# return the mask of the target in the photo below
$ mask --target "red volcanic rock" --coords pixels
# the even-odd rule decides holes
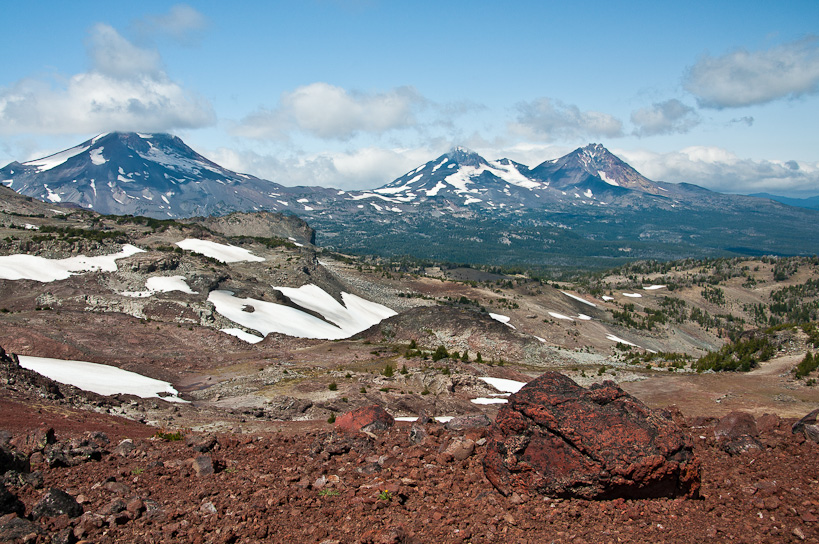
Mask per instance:
[[[393,426],[395,421],[393,417],[381,407],[377,405],[373,405],[360,408],[344,414],[336,419],[335,424],[335,428],[340,431],[351,432],[372,432],[386,430]]]
[[[675,423],[659,415],[609,381],[584,389],[568,378],[556,372],[547,372],[511,396],[508,404],[501,408],[490,432],[483,464],[486,477],[503,494],[508,496],[514,492],[534,492],[555,497],[576,497],[586,499],[634,498],[697,496],[700,483],[700,460],[693,454],[691,441]]]

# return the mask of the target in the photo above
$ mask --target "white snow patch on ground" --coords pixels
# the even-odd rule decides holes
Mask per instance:
[[[504,404],[508,403],[508,399],[502,398],[488,398],[482,397],[480,398],[476,398],[471,400],[472,403],[480,405],[500,404]]]
[[[624,291],[623,296],[631,298],[642,298],[642,295],[638,293],[625,293]]]
[[[24,227],[26,230],[39,230],[40,227],[36,225],[28,223],[26,223],[25,222]]]
[[[502,323],[506,324],[512,319],[508,316],[502,315],[501,314],[489,313],[489,316],[493,319]]]
[[[90,146],[78,146],[43,158],[23,163],[24,165],[29,166],[36,167],[39,172],[43,172],[54,168],[62,164],[72,157],[84,152],[90,148]]]
[[[161,393],[166,393],[171,395],[161,397],[166,400],[174,402],[187,402],[177,397],[178,393],[169,382],[162,381],[111,366],[87,362],[25,356],[20,355],[19,362],[22,367],[32,370],[57,382],[72,385],[81,389],[94,392],[102,395],[131,394],[144,398],[153,397],[159,397]]]
[[[306,285],[299,288],[276,287],[279,291],[300,307],[315,312],[324,317],[327,321],[293,307],[249,298],[241,299],[236,297],[229,291],[216,290],[209,294],[208,301],[213,303],[218,313],[249,329],[255,330],[264,335],[274,332],[296,337],[320,339],[338,339],[347,338],[383,320],[397,314],[392,309],[348,293],[342,293],[343,306],[330,295],[315,285]]]
[[[588,198],[592,198],[593,196],[592,190],[588,189],[582,194]]]
[[[101,165],[106,163],[108,161],[104,157],[102,153],[105,147],[100,147],[100,148],[93,150],[89,153],[91,161],[95,165]]]
[[[548,314],[557,319],[568,320],[570,321],[574,321],[574,319],[568,316],[558,313],[549,311]]]
[[[489,377],[480,377],[478,378],[500,391],[507,393],[516,393],[527,383],[509,379]]]
[[[644,290],[648,291],[662,289],[666,288],[666,286],[664,285],[650,285],[652,286],[644,287]]]
[[[611,301],[615,300],[614,297],[606,295],[604,295],[603,297],[602,295],[602,300],[607,301]]]
[[[618,337],[612,334],[607,334],[606,338],[614,342],[632,346],[637,347],[641,347],[638,345]]]
[[[220,329],[220,331],[234,336],[246,342],[254,344],[259,342],[263,340],[263,337],[258,336],[248,333],[241,329],[235,328],[227,328],[225,329]]]
[[[261,262],[266,260],[262,257],[256,256],[246,249],[230,245],[222,244],[210,241],[188,238],[175,244],[183,249],[198,253],[225,263],[240,262],[246,261],[255,262]]]
[[[564,291],[561,291],[563,294],[573,299],[588,305],[592,307],[596,307],[596,304],[595,304],[584,299],[580,297],[569,293]]]
[[[52,260],[37,256],[18,254],[0,257],[0,279],[15,280],[27,279],[42,282],[49,282],[66,279],[72,275],[85,272],[96,271],[113,272],[117,270],[116,260],[127,257],[145,251],[127,243],[120,252],[112,255],[89,257],[82,255],[64,259]]]
[[[191,290],[183,276],[172,276],[168,277],[162,276],[155,276],[146,279],[146,290],[139,292],[121,292],[122,295],[139,298],[145,298],[159,292],[166,292],[179,291],[190,294],[199,294]]]
[[[593,318],[584,314],[578,314],[579,315],[575,318],[585,321],[593,320],[591,319]]]
[[[534,336],[536,339],[542,343],[547,343],[546,339],[543,338],[538,336]]]
[[[512,319],[508,316],[502,315],[501,314],[489,313],[489,316],[493,319],[500,322],[513,329],[517,329],[515,327],[509,323],[510,319]]]

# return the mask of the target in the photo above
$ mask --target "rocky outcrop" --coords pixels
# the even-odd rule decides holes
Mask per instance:
[[[700,462],[692,450],[692,443],[675,423],[659,415],[609,381],[584,389],[568,378],[556,372],[547,372],[511,396],[508,404],[501,408],[490,432],[483,464],[486,476],[504,496],[516,492],[533,492],[555,497],[572,497],[595,499],[697,496],[700,482]]]
[[[819,424],[817,424],[817,419],[819,419],[819,409],[816,409],[805,416],[792,426],[792,432],[795,434],[802,433],[808,439],[816,443],[819,443]]]
[[[236,236],[246,236],[266,238],[292,238],[303,244],[315,244],[315,231],[303,220],[295,216],[267,212],[245,213],[236,212],[225,216],[201,218],[196,218],[194,221],[213,231],[229,237]]]
[[[352,432],[371,432],[387,430],[394,425],[395,421],[393,417],[381,407],[377,405],[373,405],[360,408],[344,414],[336,419],[335,424],[335,429],[339,431]]]
[[[733,455],[751,452],[760,450],[762,446],[758,439],[756,438],[759,434],[755,418],[749,413],[738,411],[733,411],[720,419],[717,423],[714,430],[715,437],[721,444],[724,451]]]

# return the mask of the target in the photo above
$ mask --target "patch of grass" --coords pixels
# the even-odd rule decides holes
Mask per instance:
[[[152,437],[163,441],[181,441],[184,437],[184,433],[180,430],[174,431],[170,431],[158,430]]]
[[[329,497],[336,496],[340,495],[340,492],[336,490],[332,489],[325,488],[320,490],[319,489],[318,495],[324,497]]]

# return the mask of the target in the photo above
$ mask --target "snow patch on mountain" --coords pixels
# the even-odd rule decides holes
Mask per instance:
[[[62,164],[71,158],[88,150],[91,146],[85,146],[81,145],[46,157],[23,163],[24,166],[30,166],[35,168],[40,172],[44,172],[52,169]]]

